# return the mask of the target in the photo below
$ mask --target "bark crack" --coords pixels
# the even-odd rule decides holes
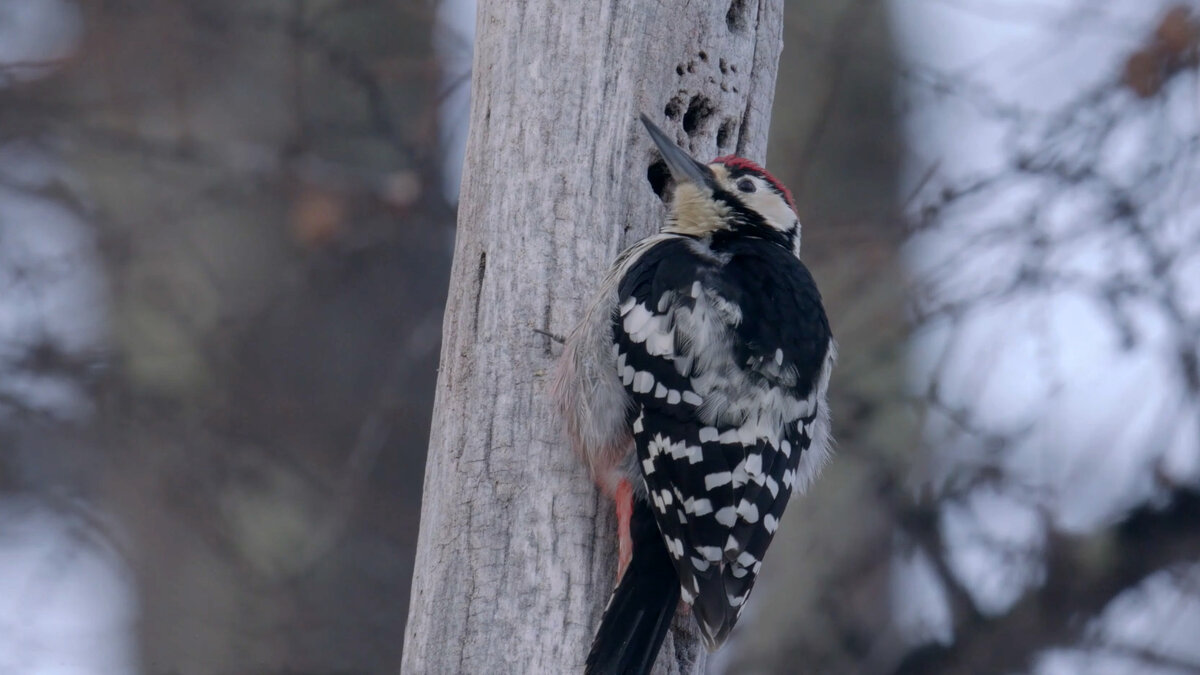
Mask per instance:
[[[485,250],[480,255],[476,273],[475,286],[475,295],[473,304],[472,323],[472,333],[476,333],[478,329],[478,324],[480,305],[483,289],[483,284],[486,273],[487,265],[487,254]]]

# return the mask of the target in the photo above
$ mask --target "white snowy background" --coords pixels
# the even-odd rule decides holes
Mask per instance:
[[[92,404],[79,374],[48,368],[39,354],[82,364],[104,349],[106,337],[106,291],[92,230],[81,212],[52,197],[67,189],[78,191],[82,186],[57,157],[52,140],[5,135],[0,141],[0,421],[7,433],[0,435],[0,453],[18,453],[13,426],[30,426],[81,423],[92,414]],[[106,535],[94,506],[65,497],[0,496],[0,673],[38,675],[115,675],[138,672],[133,638],[137,614],[128,570]],[[64,0],[0,0],[0,88],[53,74],[57,62],[70,56],[81,38],[82,22],[78,5]],[[12,465],[31,469],[37,463],[16,460]]]
[[[1160,89],[1143,98],[1123,81],[1129,56],[1143,47],[1172,3],[1044,1],[1031,3],[895,0],[889,7],[903,62],[903,108],[908,150],[903,190],[914,231],[904,251],[914,285],[910,380],[913,393],[929,403],[924,432],[931,455],[913,484],[938,498],[940,543],[953,579],[984,617],[998,617],[1046,580],[1048,541],[1053,535],[1088,536],[1113,525],[1139,507],[1166,506],[1177,491],[1200,487],[1200,393],[1196,379],[1200,321],[1200,93],[1195,69],[1166,78]],[[1200,669],[1200,599],[1196,566],[1158,571],[1115,599],[1088,623],[1082,642],[1045,653],[1035,664],[1036,673],[1176,673]],[[925,549],[899,546],[893,578],[895,615],[914,645],[955,640],[947,594]]]

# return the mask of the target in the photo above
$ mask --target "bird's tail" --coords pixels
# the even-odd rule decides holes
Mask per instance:
[[[680,598],[679,580],[648,503],[636,498],[630,524],[630,535],[633,542],[633,556],[628,568],[614,592],[606,608],[586,662],[585,675],[643,675],[651,671]]]

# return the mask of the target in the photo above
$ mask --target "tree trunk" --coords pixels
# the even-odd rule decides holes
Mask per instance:
[[[404,673],[555,673],[580,671],[600,614],[615,582],[616,542],[611,502],[599,493],[566,445],[561,423],[547,399],[546,384],[560,349],[533,328],[568,333],[608,266],[623,247],[655,230],[664,213],[646,177],[657,157],[637,118],[644,111],[699,158],[732,153],[763,159],[781,41],[782,0],[735,0],[727,4],[665,0],[659,2],[482,0],[477,19],[470,128],[425,485],[421,525],[404,653]],[[704,666],[695,636],[680,628],[668,637],[657,667],[660,672],[693,672]]]

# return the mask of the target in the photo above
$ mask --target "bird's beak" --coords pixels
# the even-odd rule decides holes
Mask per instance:
[[[677,146],[672,140],[643,113],[641,120],[658,148],[670,172],[677,183],[690,182],[698,187],[712,189],[715,185],[715,176],[710,168],[694,159],[685,151]]]

